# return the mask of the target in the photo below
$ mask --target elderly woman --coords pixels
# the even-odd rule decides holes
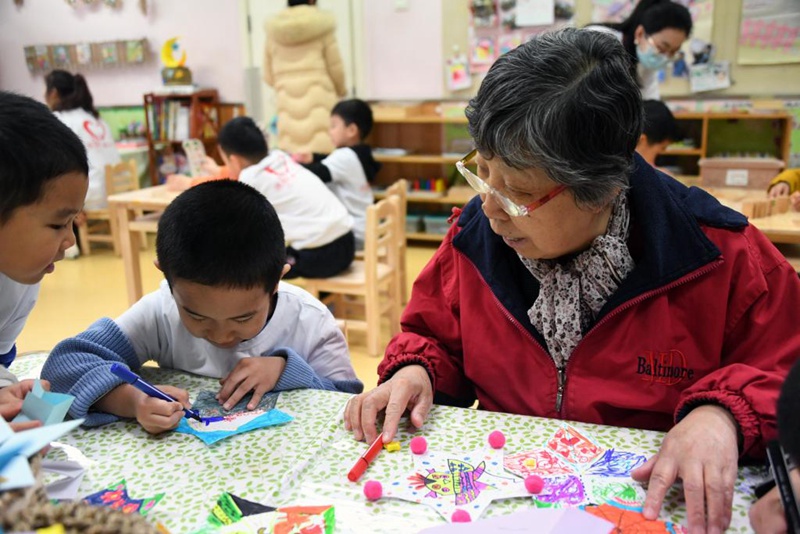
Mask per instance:
[[[423,425],[433,401],[468,407],[477,399],[481,409],[630,427],[668,431],[659,453],[634,474],[639,481],[650,480],[644,515],[656,518],[666,491],[679,478],[683,480],[690,528],[718,533],[729,524],[738,457],[763,454],[764,442],[775,434],[775,403],[782,379],[800,351],[800,334],[795,317],[800,301],[800,280],[782,256],[742,215],[726,208],[700,189],[689,189],[646,164],[633,152],[642,130],[642,101],[623,47],[609,34],[571,29],[542,35],[499,58],[490,70],[466,112],[477,149],[457,166],[480,195],[467,204],[432,260],[420,274],[402,320],[402,332],[392,340],[379,367],[380,386],[349,401],[344,422],[357,439],[376,437],[376,415],[384,410],[383,441],[391,440],[406,409],[416,427]]]

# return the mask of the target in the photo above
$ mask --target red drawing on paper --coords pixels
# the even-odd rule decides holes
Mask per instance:
[[[504,465],[506,469],[524,478],[531,475],[548,476],[567,474],[573,473],[573,468],[561,461],[557,455],[547,450],[541,449],[537,449],[510,455],[505,457],[504,461]]]
[[[601,447],[582,434],[572,426],[563,425],[547,443],[547,447],[569,463],[580,467],[591,463],[604,452]]]

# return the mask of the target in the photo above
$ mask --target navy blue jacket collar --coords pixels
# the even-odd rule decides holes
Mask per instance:
[[[714,243],[705,235],[700,224],[739,231],[748,224],[746,218],[739,213],[723,206],[713,197],[701,189],[687,187],[648,165],[637,154],[635,170],[630,179],[631,236],[628,243],[636,266],[601,311],[596,321],[621,304],[646,292],[668,284],[715,260],[721,253]],[[457,224],[463,229],[453,238],[453,245],[473,263],[501,304],[545,347],[543,339],[530,323],[527,312],[537,297],[539,289],[538,283],[522,263],[514,250],[507,246],[491,229],[488,220],[482,212],[480,199],[476,196],[464,207]]]

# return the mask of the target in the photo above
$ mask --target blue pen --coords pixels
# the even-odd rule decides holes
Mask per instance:
[[[110,369],[112,373],[123,380],[151,397],[153,397],[170,402],[178,402],[178,401],[144,380],[125,366],[117,363],[113,363]],[[197,411],[185,408],[184,407],[185,417],[189,417],[201,422],[204,422]]]

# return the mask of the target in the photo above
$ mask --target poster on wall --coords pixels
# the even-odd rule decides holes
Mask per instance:
[[[449,90],[454,91],[466,89],[470,88],[472,83],[467,58],[464,54],[457,54],[447,60],[446,67],[446,76],[447,86]]]
[[[717,62],[695,65],[690,68],[690,88],[693,93],[723,89],[730,87],[730,65],[728,61]]]
[[[516,7],[516,25],[520,27],[550,25],[555,22],[555,5],[554,0],[517,0]]]
[[[738,63],[751,65],[793,63],[800,62],[800,3],[796,0],[743,0],[738,49]]]

